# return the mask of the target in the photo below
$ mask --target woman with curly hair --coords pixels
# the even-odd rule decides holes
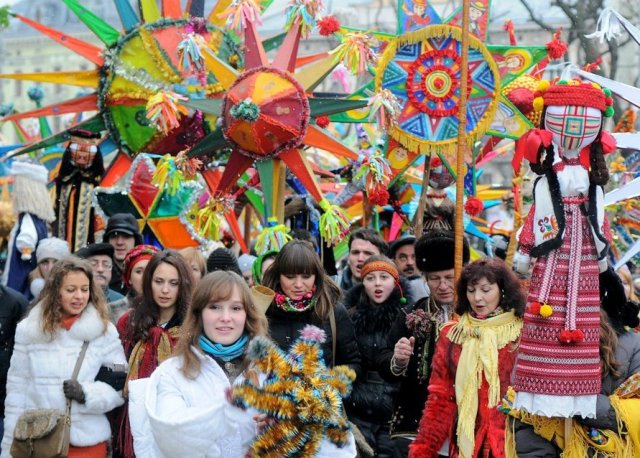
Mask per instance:
[[[142,284],[142,295],[138,296],[132,309],[121,317],[117,326],[129,363],[128,381],[149,377],[162,362],[170,357],[177,342],[179,330],[191,302],[192,286],[192,276],[190,268],[182,256],[173,251],[162,251],[153,255],[144,272]],[[116,452],[127,458],[135,456],[126,407],[118,420],[119,429],[115,447]],[[128,389],[125,385],[125,396]]]
[[[111,431],[105,413],[124,403],[121,394],[109,384],[95,380],[102,367],[116,364],[126,368],[126,360],[116,329],[110,322],[104,295],[93,279],[92,267],[87,261],[72,257],[60,259],[53,267],[40,296],[41,300],[31,310],[26,318],[17,325],[14,350],[7,378],[7,393],[5,406],[4,435],[2,442],[2,457],[9,457],[16,424],[19,416],[27,409],[51,409],[64,410],[67,400],[71,401],[71,420],[69,457],[106,457]],[[89,342],[76,380],[72,380],[72,373],[85,342]]]
[[[515,363],[517,346],[520,335],[525,304],[525,298],[517,279],[503,261],[498,259],[483,259],[465,266],[458,284],[458,303],[455,311],[460,317],[459,321],[446,324],[442,330],[438,339],[432,365],[432,373],[428,387],[429,395],[416,438],[410,447],[409,458],[423,458],[443,456],[486,457],[500,458],[505,456],[505,415],[496,408],[509,386],[511,373]]]
[[[344,306],[338,303],[340,296],[340,289],[325,273],[320,259],[309,242],[298,240],[293,240],[285,245],[281,251],[276,255],[274,263],[265,271],[262,284],[276,292],[275,299],[267,311],[267,315],[271,337],[285,352],[300,335],[300,331],[308,324],[312,324],[325,330],[327,337],[323,347],[324,360],[327,366],[348,365],[359,374],[361,362],[353,325]]]

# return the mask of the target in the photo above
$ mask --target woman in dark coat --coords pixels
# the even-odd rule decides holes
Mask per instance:
[[[390,438],[389,425],[393,412],[393,402],[400,384],[385,381],[378,372],[376,360],[380,351],[386,344],[388,334],[397,316],[402,313],[402,308],[407,302],[405,295],[408,290],[408,282],[400,277],[397,268],[387,256],[376,255],[367,259],[363,265],[361,272],[362,283],[353,286],[347,293],[344,301],[355,327],[356,337],[362,358],[362,376],[354,383],[351,395],[344,403],[350,420],[358,427],[369,444],[375,451],[375,457],[388,458],[393,457],[393,445]]]
[[[316,325],[326,331],[326,340],[323,346],[324,359],[327,366],[348,365],[359,375],[361,370],[361,360],[352,323],[344,306],[339,304],[340,292],[339,288],[324,272],[320,259],[309,242],[294,239],[283,247],[276,257],[274,262],[265,272],[262,284],[276,291],[275,299],[267,311],[267,316],[271,338],[284,350],[288,349],[300,335],[300,331],[308,324]]]

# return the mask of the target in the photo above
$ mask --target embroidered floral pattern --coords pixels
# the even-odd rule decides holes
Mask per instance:
[[[314,285],[312,291],[299,298],[294,299],[287,296],[281,292],[276,292],[274,300],[277,306],[284,311],[289,312],[303,312],[314,307],[317,302],[315,295],[316,290]]]

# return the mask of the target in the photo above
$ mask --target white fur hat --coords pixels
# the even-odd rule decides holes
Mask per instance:
[[[50,258],[58,260],[70,254],[69,246],[67,241],[53,237],[43,239],[39,241],[36,251],[36,258],[38,263],[45,259]]]
[[[49,180],[49,171],[41,164],[24,161],[14,160],[12,164],[11,171],[11,176],[23,176],[42,183],[47,184]]]

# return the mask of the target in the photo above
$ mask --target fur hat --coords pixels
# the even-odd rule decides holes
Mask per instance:
[[[106,228],[103,235],[103,242],[108,242],[110,236],[114,233],[123,233],[129,235],[134,236],[136,245],[139,245],[143,243],[142,236],[139,231],[139,227],[137,219],[132,214],[126,213],[118,213],[109,217]]]
[[[75,255],[81,258],[86,259],[93,256],[100,255],[104,255],[108,256],[113,260],[114,252],[114,248],[111,244],[107,243],[94,243],[82,248],[75,253]]]
[[[59,238],[52,237],[40,240],[36,249],[36,258],[39,263],[46,259],[53,259],[58,260],[69,255],[70,253],[68,242]]]
[[[210,254],[207,260],[207,272],[209,273],[220,270],[225,271],[231,271],[236,273],[242,277],[242,273],[238,264],[238,261],[235,255],[229,249],[222,247],[215,250]]]
[[[610,266],[609,269],[600,274],[600,296],[602,307],[607,314],[611,323],[617,334],[621,334],[625,332],[625,326],[632,328],[637,327],[640,323],[638,316],[640,306],[636,303],[627,300],[622,282],[620,278]]]
[[[415,245],[416,265],[421,272],[433,272],[447,270],[454,268],[455,246],[455,237],[453,232],[433,230],[428,232],[419,239]],[[470,256],[468,241],[463,236],[463,264],[468,263]]]
[[[11,170],[11,176],[23,176],[40,183],[47,184],[49,180],[49,172],[42,164],[24,161],[15,160],[12,165]]]

